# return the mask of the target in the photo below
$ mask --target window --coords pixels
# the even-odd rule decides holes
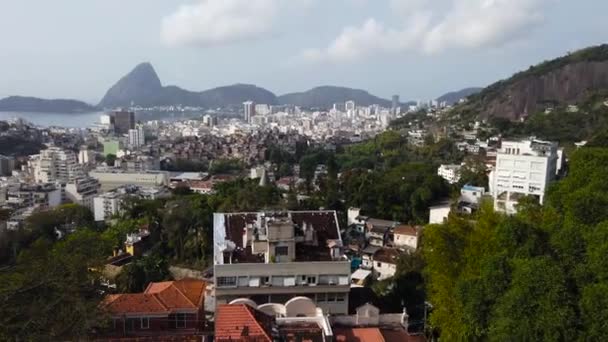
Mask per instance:
[[[336,293],[336,298],[337,302],[344,302],[346,297],[346,294],[344,293],[338,293],[337,295]]]
[[[235,287],[237,283],[237,277],[233,276],[229,276],[231,277],[218,277],[217,280],[217,287]]]
[[[241,287],[247,287],[249,284],[249,278],[246,276],[240,276],[238,279],[238,286]]]
[[[176,316],[175,321],[176,319],[176,327],[179,328],[185,328],[186,326],[186,314],[182,313],[177,313]]]
[[[275,286],[282,286],[284,285],[284,281],[285,277],[281,276],[273,276],[272,279],[272,285]]]
[[[334,293],[327,293],[327,302],[335,302],[336,300],[336,294]]]
[[[141,329],[149,329],[150,323],[149,317],[142,317],[141,320]]]
[[[307,282],[309,285],[316,284],[317,280],[316,282],[316,276],[308,276],[307,278]]]
[[[269,285],[271,284],[270,279],[270,277],[268,276],[263,276],[262,278],[261,276],[261,281],[263,285]]]
[[[377,267],[381,267],[381,262],[377,262],[377,266],[376,264]]]
[[[253,277],[249,278],[249,287],[259,287],[260,285],[260,277]]]
[[[275,255],[280,256],[288,256],[289,248],[288,246],[278,246],[276,247],[275,248]]]

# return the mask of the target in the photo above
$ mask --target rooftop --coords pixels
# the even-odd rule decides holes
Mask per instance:
[[[104,307],[110,314],[117,315],[126,315],[131,314],[135,315],[148,314],[169,314],[176,311],[191,310],[197,310],[203,305],[206,282],[195,279],[181,279],[183,280],[154,283],[150,283],[143,293],[114,294],[106,296],[103,303]]]
[[[285,211],[280,212],[214,213],[214,252],[216,264],[233,263],[262,263],[269,262],[268,247],[264,244],[269,244],[278,239],[287,244],[293,243],[295,253],[293,262],[316,261],[328,261],[335,260],[336,253],[332,255],[332,248],[335,252],[340,250],[342,245],[336,211]],[[339,252],[339,256],[343,255]]]
[[[273,318],[245,304],[228,304],[218,306],[215,317],[215,335],[216,341],[231,341],[235,342],[240,341],[272,342],[273,340],[271,336],[272,332]]]
[[[374,261],[378,261],[386,263],[395,264],[396,264],[398,259],[401,254],[402,253],[398,250],[393,248],[380,248],[379,250],[375,252],[373,257]]]
[[[396,235],[401,235],[418,236],[418,228],[414,226],[406,225],[400,225],[396,227],[395,226],[394,233]]]

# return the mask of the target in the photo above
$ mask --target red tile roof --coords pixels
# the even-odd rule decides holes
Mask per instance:
[[[273,317],[265,314],[245,304],[238,304],[228,305],[227,304],[218,306],[215,316],[215,335],[216,341],[231,341],[236,342],[241,341],[272,342],[271,332],[271,328],[273,321]]]
[[[378,328],[343,328],[341,329],[334,329],[334,337],[336,342],[385,342],[384,338]]]
[[[397,264],[398,259],[402,252],[394,248],[381,248],[375,252],[373,256],[373,260],[391,264]]]
[[[425,337],[420,335],[416,336],[410,335],[402,328],[387,328],[370,327],[366,328],[338,328],[334,329],[335,342],[425,342]]]
[[[103,304],[106,310],[112,314],[116,315],[129,314],[142,314],[159,313],[168,314],[176,310],[182,310],[186,309],[197,310],[203,306],[206,283],[196,279],[181,279],[183,280],[154,283],[150,283],[143,293],[110,295],[106,297]]]
[[[418,231],[417,227],[406,225],[400,225],[394,228],[394,234],[397,235],[403,235],[416,236],[418,235]]]

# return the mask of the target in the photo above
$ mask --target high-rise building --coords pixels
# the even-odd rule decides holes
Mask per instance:
[[[50,147],[41,151],[40,155],[36,156],[32,161],[34,169],[34,177],[37,183],[62,183],[64,184],[73,181],[77,178],[83,177],[84,173],[81,166],[78,162],[76,155],[71,151],[64,150],[58,147]]]
[[[251,119],[255,114],[255,103],[252,101],[247,101],[243,103],[244,107],[244,121],[248,123],[252,122],[251,121]]]
[[[6,156],[0,155],[0,176],[10,176],[15,166],[15,161],[13,157]]]
[[[144,129],[142,125],[138,125],[137,127],[128,131],[128,143],[131,148],[138,148],[144,145],[145,145],[145,133]]]
[[[114,128],[116,134],[128,134],[129,130],[135,128],[135,116],[134,112],[126,111],[122,110],[113,112],[114,120]]]
[[[393,95],[392,98],[392,109],[395,113],[396,110],[399,106],[399,95]]]
[[[94,161],[94,155],[95,155],[94,151],[90,150],[89,150],[87,146],[82,146],[79,152],[78,157],[78,162],[81,164],[86,164],[90,163]]]
[[[354,111],[356,109],[356,105],[354,101],[350,100],[352,101],[346,101],[345,104],[345,110],[348,111]]]
[[[490,174],[490,192],[494,199],[494,206],[496,210],[508,213],[515,213],[518,200],[525,196],[534,196],[542,204],[544,200],[545,192],[550,182],[555,179],[558,160],[558,148],[557,143],[531,139],[522,141],[503,141],[501,147],[497,152],[496,167]]]
[[[214,213],[214,268],[216,305],[226,304],[238,299],[249,299],[260,305],[268,303],[284,303],[296,297],[305,296],[311,299],[325,312],[333,314],[348,314],[348,296],[350,288],[350,263],[344,255],[338,220],[335,211],[290,211],[284,212]]]

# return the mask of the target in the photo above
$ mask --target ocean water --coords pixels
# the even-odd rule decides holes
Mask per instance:
[[[80,113],[76,114],[72,113],[68,113],[16,112],[0,112],[0,121],[4,121],[16,118],[22,118],[36,125],[44,127],[55,126],[75,128],[86,128],[92,126],[100,121],[100,116],[105,112]],[[142,113],[136,113],[136,120],[140,121],[155,120],[162,120],[171,121],[182,120],[191,118],[200,117],[201,113]]]
[[[89,127],[98,122],[103,112],[81,113],[77,114],[69,113],[44,113],[38,112],[34,113],[28,112],[0,112],[0,121],[4,121],[16,118],[22,118],[36,125],[43,126],[43,127],[56,126],[76,128],[84,128]]]

